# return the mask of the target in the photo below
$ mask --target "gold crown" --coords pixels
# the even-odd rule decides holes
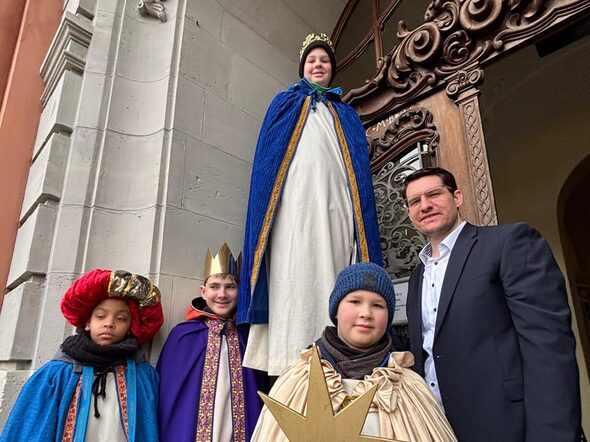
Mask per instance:
[[[306,48],[312,43],[316,41],[324,41],[334,52],[334,48],[332,42],[328,36],[323,33],[318,34],[313,33],[309,33],[303,42],[302,47],[300,51],[300,59],[301,59]]]
[[[207,279],[209,276],[222,273],[234,275],[233,276],[239,280],[242,259],[241,252],[238,256],[237,260],[235,260],[227,243],[224,243],[217,254],[213,257],[211,252],[208,248],[205,259],[205,264],[204,279]]]
[[[161,294],[157,286],[153,285],[146,277],[123,270],[117,270],[111,272],[108,289],[108,293],[110,297],[132,298],[136,300],[141,308],[153,305],[159,303],[161,299]]]

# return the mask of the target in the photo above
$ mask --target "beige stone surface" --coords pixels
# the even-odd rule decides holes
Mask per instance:
[[[156,23],[141,16],[137,12],[135,2],[128,2],[121,28],[121,32],[117,54],[118,63],[116,65],[115,75],[123,78],[143,82],[156,82],[168,76],[171,68],[169,48],[173,48],[175,35],[174,30],[176,23],[173,15],[168,14],[173,10],[170,3],[166,4],[167,9],[168,21],[164,23]]]
[[[2,397],[3,401],[0,404],[0,428],[4,427],[10,411],[19,393],[22,386],[33,372],[30,370],[20,370],[10,371],[0,370],[0,390],[3,394]]]
[[[166,177],[162,177],[162,181],[166,181],[167,185],[165,190],[166,194],[165,199],[166,204],[180,209],[182,197],[184,179],[184,164],[186,153],[187,135],[180,131],[174,130],[170,137],[170,145],[166,167],[162,169],[162,174]]]
[[[37,208],[21,227],[18,232],[12,261],[7,282],[8,287],[13,288],[33,274],[45,274],[47,270],[49,255],[53,236],[53,232],[57,211],[55,203],[45,203],[38,206]]]
[[[7,359],[0,366],[0,426],[28,372],[22,368],[35,368],[48,361],[66,336],[74,332],[59,313],[59,303],[64,292],[79,275],[93,268],[122,268],[150,276],[162,289],[165,324],[148,350],[149,359],[154,364],[171,327],[183,320],[188,302],[199,293],[206,249],[217,250],[225,240],[236,254],[242,248],[244,220],[252,158],[262,118],[272,97],[297,79],[298,51],[304,36],[312,30],[326,31],[325,25],[336,22],[345,0],[305,1],[303,6],[286,1],[254,0],[170,0],[163,2],[169,20],[165,22],[138,14],[137,3],[112,0],[70,0],[64,3],[64,11],[92,21],[92,35],[82,76],[66,70],[48,100],[40,120],[23,215],[10,275],[11,292],[6,299],[0,330],[0,354]],[[25,317],[33,315],[29,301],[34,300],[37,310],[36,328],[24,329],[20,326]],[[16,361],[17,354],[32,361]]]
[[[92,213],[92,219],[88,230],[87,247],[85,261],[85,268],[89,270],[95,268],[122,268],[138,274],[148,274],[151,268],[155,223],[157,207],[150,207],[145,209],[129,211],[112,210],[95,207]]]
[[[47,273],[59,273],[68,274],[72,272],[72,269],[77,269],[82,267],[84,260],[86,245],[79,239],[84,237],[88,232],[92,209],[82,206],[66,205],[62,205],[59,210],[56,221],[56,227],[54,235],[54,251],[48,264]]]
[[[181,207],[186,210],[230,223],[234,225],[241,225],[245,218],[245,209],[248,196],[248,184],[251,172],[250,164],[198,140],[188,137],[186,155],[184,165],[184,180]]]
[[[207,248],[218,250],[225,241],[232,250],[241,250],[243,238],[243,225],[236,225],[217,219],[174,208],[168,207],[164,219],[164,226],[162,240],[160,272],[169,275],[202,279],[205,254]]]
[[[185,26],[188,26],[189,23],[193,23],[198,26],[203,28],[213,35],[218,37],[220,33],[223,13],[224,10],[217,0],[194,0],[186,2],[186,12],[185,10],[186,21]]]
[[[38,291],[39,313],[31,366],[33,368],[38,368],[53,358],[66,336],[73,334],[74,330],[73,326],[66,322],[61,313],[60,308],[60,303],[63,295],[73,282],[81,275],[77,273],[66,273],[48,272],[44,279],[44,285],[42,290]]]
[[[233,60],[233,67],[228,88],[228,99],[237,106],[260,121],[262,121],[266,113],[269,104],[277,93],[287,88],[289,86],[280,82],[259,67],[240,55],[236,55]]]
[[[201,140],[202,136],[205,100],[205,90],[200,86],[180,76],[178,79],[174,113],[174,128],[194,138]]]
[[[219,98],[212,94],[206,94],[205,99],[205,111],[203,127],[203,141],[245,161],[251,164],[255,146],[259,132],[261,122],[245,112],[236,107],[229,102]]]
[[[37,155],[51,134],[61,130],[71,131],[74,127],[76,114],[79,100],[79,94],[82,78],[76,74],[66,70],[58,83],[53,94],[47,103],[42,113],[36,138],[33,156]]]
[[[234,50],[204,29],[192,22],[185,22],[182,45],[182,54],[180,62],[180,75],[184,78],[222,98],[227,98],[227,94],[233,59],[237,55]]]
[[[68,157],[67,172],[65,176],[61,202],[62,205],[89,205],[93,196],[92,183],[94,176],[98,159],[97,147],[101,144],[104,137],[104,132],[99,130],[83,128],[78,127],[71,137],[70,143],[70,152]]]
[[[256,33],[254,29],[247,27],[245,24],[230,13],[224,13],[221,35],[222,42],[231,47],[247,59],[267,72],[279,81],[289,84],[295,82],[298,78],[298,60],[294,59],[283,53],[271,43]],[[305,37],[306,33],[304,30],[300,39],[302,42]]]
[[[94,18],[94,26],[92,38],[89,49],[91,55],[87,57],[85,70],[85,74],[90,73],[98,73],[103,74],[107,72],[109,63],[112,63],[114,58],[109,44],[112,37],[113,28],[116,17],[114,12],[102,10],[98,9]],[[101,1],[98,3],[102,4],[105,2]]]
[[[98,207],[114,210],[136,210],[156,206],[160,175],[160,163],[162,155],[164,131],[160,130],[156,133],[144,136],[126,135],[110,131],[106,132],[98,173],[100,180],[97,184],[95,203]]]
[[[54,133],[50,138],[46,146],[34,160],[29,171],[29,175],[26,189],[21,211],[21,224],[25,219],[35,209],[36,205],[46,200],[59,200],[61,195],[66,162],[69,148],[69,137],[59,134]]]
[[[109,113],[109,117],[106,124],[109,129],[124,134],[141,136],[156,133],[164,128],[169,81],[167,77],[155,81],[145,82],[131,80],[117,76],[113,83]]]
[[[33,277],[31,281],[27,281],[21,284],[4,298],[2,309],[0,313],[0,361],[21,360],[28,360],[32,359],[35,341],[34,340],[38,324],[37,320],[40,306],[39,299],[39,294],[43,288],[41,281],[42,279],[38,277]]]

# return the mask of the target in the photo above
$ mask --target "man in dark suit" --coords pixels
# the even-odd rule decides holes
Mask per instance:
[[[410,219],[417,229],[428,237],[429,243],[420,254],[421,263],[413,272],[409,283],[407,307],[411,348],[415,356],[415,370],[422,375],[440,403],[461,442],[561,442],[582,440],[578,368],[575,357],[575,343],[563,277],[546,242],[536,230],[523,223],[488,227],[479,227],[463,222],[459,210],[464,199],[452,174],[440,167],[417,170],[406,178],[404,192]]]

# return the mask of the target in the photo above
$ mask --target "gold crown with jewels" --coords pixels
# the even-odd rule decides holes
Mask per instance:
[[[235,260],[227,243],[224,243],[217,254],[214,257],[208,248],[206,253],[205,262],[204,279],[207,279],[209,276],[223,273],[224,274],[231,274],[237,279],[239,279],[242,259],[241,252]]]
[[[300,60],[306,48],[312,43],[316,41],[323,41],[334,51],[333,43],[327,35],[323,33],[317,34],[311,33],[307,35],[307,36],[303,42],[302,47],[300,51]]]

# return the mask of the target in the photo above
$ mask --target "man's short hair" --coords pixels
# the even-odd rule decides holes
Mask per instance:
[[[457,190],[457,186],[455,178],[452,173],[445,169],[438,167],[427,167],[422,169],[417,170],[406,177],[404,181],[403,192],[403,196],[404,200],[407,196],[406,194],[408,185],[412,182],[424,177],[429,176],[437,176],[441,178],[443,184],[453,193]]]

